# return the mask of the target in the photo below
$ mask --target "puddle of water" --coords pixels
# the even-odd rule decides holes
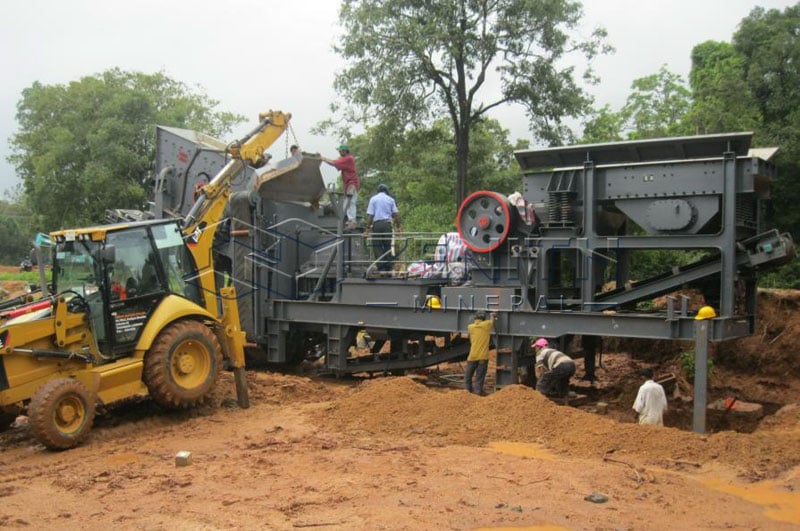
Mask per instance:
[[[781,490],[776,481],[765,481],[744,486],[731,484],[721,479],[712,477],[697,478],[701,483],[710,489],[729,494],[761,506],[765,508],[764,514],[769,518],[778,521],[796,524],[800,524],[800,492],[792,492]]]
[[[514,442],[498,441],[489,443],[489,448],[497,452],[517,456],[528,457],[545,460],[553,460],[557,457],[542,446],[534,443],[522,443]]]

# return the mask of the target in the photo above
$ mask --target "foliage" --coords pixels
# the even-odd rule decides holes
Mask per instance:
[[[755,100],[744,78],[744,61],[730,43],[707,41],[694,47],[691,54],[692,66],[689,78],[693,96],[692,106],[685,119],[695,134],[704,134],[723,133],[735,131],[753,131],[760,128],[761,120]]]
[[[625,105],[621,111],[621,115],[630,131],[628,138],[633,139],[655,138],[680,135],[686,133],[686,127],[682,121],[689,109],[691,98],[691,92],[685,87],[682,77],[669,71],[663,64],[658,73],[636,79],[632,84],[632,92],[628,97]]]
[[[439,233],[455,230],[456,205],[452,201],[456,186],[451,177],[456,164],[452,133],[446,120],[438,120],[429,128],[417,128],[396,136],[394,146],[388,146],[382,141],[384,130],[380,125],[352,139],[351,147],[358,156],[358,168],[363,177],[361,195],[366,200],[359,200],[359,209],[366,210],[368,198],[376,192],[378,184],[383,183],[388,185],[398,204],[405,232],[428,232]],[[487,189],[511,194],[519,185],[519,168],[512,156],[513,148],[508,140],[508,132],[494,120],[482,120],[475,123],[470,138],[470,163],[468,169],[468,184],[475,189]]]
[[[0,201],[0,263],[11,264],[17,264],[24,258],[28,257],[33,235],[31,227],[31,220],[32,214],[19,203],[11,203],[4,201]]]
[[[641,250],[632,252],[630,259],[630,278],[637,280],[644,280],[671,271],[673,268],[683,266],[693,263],[705,257],[707,252],[703,250],[692,250],[656,249],[654,250]]]
[[[613,142],[623,140],[622,133],[624,129],[625,119],[621,112],[613,112],[608,104],[597,111],[592,111],[589,118],[584,125],[583,136],[579,142],[584,144],[595,143]]]
[[[568,0],[500,0],[490,3],[467,0],[441,0],[436,2],[363,0],[343,0],[339,16],[344,32],[335,50],[350,63],[336,76],[335,87],[345,100],[345,106],[334,106],[334,111],[343,113],[347,123],[378,124],[387,131],[403,131],[420,128],[432,118],[448,117],[455,150],[456,199],[458,205],[466,194],[468,179],[470,136],[475,124],[484,118],[489,110],[502,104],[517,103],[524,107],[535,135],[553,145],[570,135],[561,118],[580,115],[590,101],[575,80],[574,67],[564,65],[564,59],[578,52],[588,61],[598,53],[609,50],[603,46],[604,30],[597,30],[586,40],[575,40],[575,30],[582,14],[580,2]],[[588,69],[583,79],[594,80]],[[328,121],[322,128],[334,126]]]
[[[0,272],[0,281],[6,282],[9,281],[24,281],[30,284],[38,285],[39,281],[39,273],[37,268],[34,268],[34,270],[29,272]],[[52,271],[48,267],[45,271],[45,277],[48,282],[52,280]]]
[[[796,258],[794,260],[776,270],[765,273],[759,275],[758,283],[759,287],[766,288],[800,289],[800,259]]]
[[[42,231],[101,222],[107,208],[141,208],[148,195],[143,181],[155,158],[155,124],[193,128],[220,136],[242,118],[226,112],[212,112],[217,102],[162,73],[146,74],[113,69],[63,85],[46,85],[36,82],[24,90],[17,107],[19,130],[11,139],[13,153],[9,158],[22,180],[25,199],[36,215]]]
[[[743,20],[734,36],[733,45],[742,58],[744,78],[760,114],[762,126],[757,132],[758,144],[780,146],[781,150],[776,160],[780,177],[773,186],[773,199],[769,212],[770,224],[791,230],[796,240],[800,235],[800,211],[796,207],[800,199],[800,184],[797,178],[800,174],[800,68],[800,3],[781,11],[756,8]]]
[[[680,353],[679,358],[680,365],[687,380],[691,381],[694,379],[696,367],[695,360],[695,350],[690,350],[688,351],[684,351]],[[707,375],[710,376],[714,365],[712,358],[709,356],[707,359]]]
[[[594,143],[653,138],[691,134],[691,130],[685,119],[691,104],[691,91],[685,86],[682,77],[671,72],[663,65],[657,73],[636,79],[632,82],[631,91],[623,108],[615,112],[607,105],[599,110],[592,111],[584,124],[583,136],[580,143]]]

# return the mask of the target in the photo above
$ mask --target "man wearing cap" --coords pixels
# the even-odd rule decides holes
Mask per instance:
[[[485,394],[483,388],[488,366],[490,341],[494,320],[494,314],[492,314],[488,320],[485,312],[480,311],[476,314],[474,322],[468,325],[468,329],[470,342],[470,352],[468,357],[464,375],[465,387],[468,392],[483,396]],[[473,385],[473,375],[476,379]]]
[[[664,389],[660,384],[654,381],[654,376],[652,368],[645,368],[638,373],[646,380],[640,387],[633,405],[633,409],[638,415],[639,424],[645,424],[663,426],[663,414],[667,408],[667,401]]]
[[[341,144],[338,148],[340,157],[337,159],[322,158],[322,160],[340,170],[343,184],[343,189],[347,199],[345,206],[345,213],[347,221],[345,229],[355,229],[357,225],[356,220],[356,206],[358,194],[361,184],[360,179],[356,170],[355,158],[350,152],[349,147],[345,144]]]
[[[376,260],[378,260],[377,271],[390,271],[392,262],[391,251],[392,230],[393,226],[396,233],[400,233],[400,219],[398,210],[395,200],[389,193],[388,187],[384,184],[378,184],[378,193],[370,198],[367,210],[367,224],[364,234],[367,238],[374,232],[374,237],[370,239],[370,244],[374,251]]]
[[[536,358],[535,366],[537,373],[542,372],[537,381],[536,389],[544,395],[549,396],[566,397],[569,393],[569,380],[575,374],[576,368],[574,361],[567,355],[553,348],[549,347],[546,339],[540,338],[533,343],[533,348]]]

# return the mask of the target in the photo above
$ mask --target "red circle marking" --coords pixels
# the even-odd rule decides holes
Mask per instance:
[[[477,224],[480,229],[484,230],[488,228],[490,223],[488,218],[485,216],[481,216],[478,220]]]

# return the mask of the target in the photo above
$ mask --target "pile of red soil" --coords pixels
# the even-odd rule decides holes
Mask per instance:
[[[541,444],[553,450],[579,457],[597,457],[612,452],[617,456],[630,455],[652,462],[673,461],[700,463],[716,460],[752,477],[774,476],[800,463],[797,447],[800,425],[796,414],[788,414],[762,433],[745,434],[726,432],[705,436],[675,429],[619,423],[607,418],[551,402],[532,389],[516,385],[507,387],[487,397],[479,397],[460,390],[444,391],[432,390],[407,378],[388,378],[364,382],[345,397],[336,401],[317,420],[331,429],[338,429],[357,436],[415,436],[438,439],[443,443],[481,446],[493,441],[529,442]]]

